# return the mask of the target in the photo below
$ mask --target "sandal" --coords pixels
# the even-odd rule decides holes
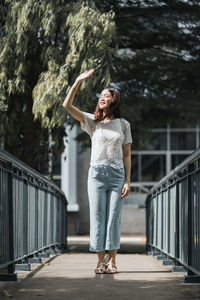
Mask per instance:
[[[118,273],[117,268],[117,266],[110,262],[108,262],[106,272],[107,273],[113,274]]]
[[[106,269],[107,265],[104,263],[100,263],[96,266],[98,267],[94,270],[96,274],[102,274],[106,273]]]

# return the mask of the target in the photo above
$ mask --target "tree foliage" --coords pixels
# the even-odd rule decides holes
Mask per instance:
[[[200,48],[199,44],[200,38],[200,5],[199,1],[192,0],[188,1],[180,0],[135,0],[97,1],[98,7],[105,11],[112,7],[116,15],[116,24],[119,47],[115,60],[117,72],[115,77],[112,83],[119,88],[122,94],[124,115],[131,121],[135,142],[134,147],[138,147],[142,143],[147,140],[149,133],[147,129],[164,125],[169,122],[172,126],[185,126],[199,123],[200,107],[200,92],[199,88],[200,66]]]
[[[148,139],[149,133],[147,129],[169,123],[173,126],[182,126],[199,122],[200,106],[200,94],[199,90],[200,64],[199,44],[200,36],[200,1],[190,0],[107,0],[83,1],[45,0],[41,1],[31,0],[23,0],[17,1],[3,0],[0,7],[1,16],[0,23],[1,27],[0,38],[0,130],[6,149],[34,167],[41,170],[43,161],[48,162],[49,142],[48,138],[51,131],[55,142],[54,149],[57,153],[62,152],[64,131],[63,127],[67,115],[61,105],[76,76],[81,72],[91,67],[97,67],[95,74],[81,85],[75,101],[82,110],[92,112],[96,104],[95,92],[110,83],[121,91],[124,117],[131,122],[134,140],[133,147],[138,147]]]
[[[4,148],[35,168],[43,171],[47,168],[42,165],[48,162],[49,141],[48,136],[51,131],[55,143],[54,151],[62,152],[63,146],[63,139],[64,132],[63,125],[66,121],[66,112],[62,106],[66,93],[79,73],[91,67],[99,67],[102,72],[97,72],[93,79],[88,81],[86,86],[82,85],[79,94],[79,105],[83,108],[90,105],[92,91],[96,85],[106,85],[110,80],[110,71],[112,67],[112,53],[116,47],[116,35],[113,11],[102,13],[96,8],[93,1],[78,1],[46,0],[42,1],[32,0],[11,1],[7,0],[2,3],[0,8],[3,17],[1,21],[0,62],[0,95],[1,123],[0,127],[1,135],[4,139]]]
[[[60,65],[55,56],[48,60],[48,70],[40,74],[40,77],[33,91],[33,96],[34,102],[33,111],[36,118],[41,118],[42,125],[45,127],[49,127],[62,126],[66,119],[66,115],[61,105],[66,94],[69,90],[74,82],[78,74],[96,66],[101,66],[101,72],[96,72],[92,78],[86,82],[84,81],[80,88],[79,97],[79,104],[82,108],[86,108],[94,94],[94,87],[98,85],[107,84],[110,82],[110,69],[107,67],[112,65],[112,50],[110,47],[115,36],[115,25],[113,21],[113,12],[109,12],[108,14],[101,14],[94,6],[90,6],[83,4],[78,4],[71,13],[67,17],[65,25],[68,29],[68,41],[66,46],[65,44],[65,57],[63,61],[64,65]],[[49,114],[49,108],[50,110],[50,117]]]

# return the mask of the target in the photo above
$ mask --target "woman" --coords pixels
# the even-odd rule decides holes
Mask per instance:
[[[76,92],[81,82],[90,76],[94,73],[94,68],[78,76],[76,80],[63,103],[63,106],[73,117],[81,122],[81,128],[87,132],[91,136],[92,143],[91,160],[88,175],[88,191],[90,210],[90,251],[97,252],[98,256],[98,263],[94,273],[117,273],[116,258],[117,251],[120,247],[120,233],[121,215],[124,199],[128,194],[130,190],[131,156],[131,146],[132,140],[130,126],[129,122],[120,118],[120,93],[115,89],[106,88],[102,91],[94,114],[92,114],[81,111],[72,104]],[[106,264],[105,257],[105,250],[109,250],[109,260]]]

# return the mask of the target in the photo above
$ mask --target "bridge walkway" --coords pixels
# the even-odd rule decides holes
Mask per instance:
[[[119,273],[114,275],[109,274],[95,275],[94,270],[96,263],[96,254],[90,253],[79,253],[71,252],[51,257],[49,261],[43,260],[43,264],[31,272],[18,271],[18,282],[13,282],[1,287],[1,296],[19,300],[31,300],[46,299],[50,300],[67,299],[74,300],[83,299],[87,300],[112,299],[130,299],[139,300],[143,299],[182,300],[187,300],[200,299],[200,284],[183,283],[183,277],[185,273],[172,272],[171,266],[165,266],[154,256],[143,254],[118,254],[117,262]]]

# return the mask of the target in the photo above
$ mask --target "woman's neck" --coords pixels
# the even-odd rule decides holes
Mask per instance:
[[[115,118],[112,114],[110,117],[106,117],[105,120],[111,120],[115,119]],[[103,111],[103,117],[107,114],[105,113],[107,112]]]

